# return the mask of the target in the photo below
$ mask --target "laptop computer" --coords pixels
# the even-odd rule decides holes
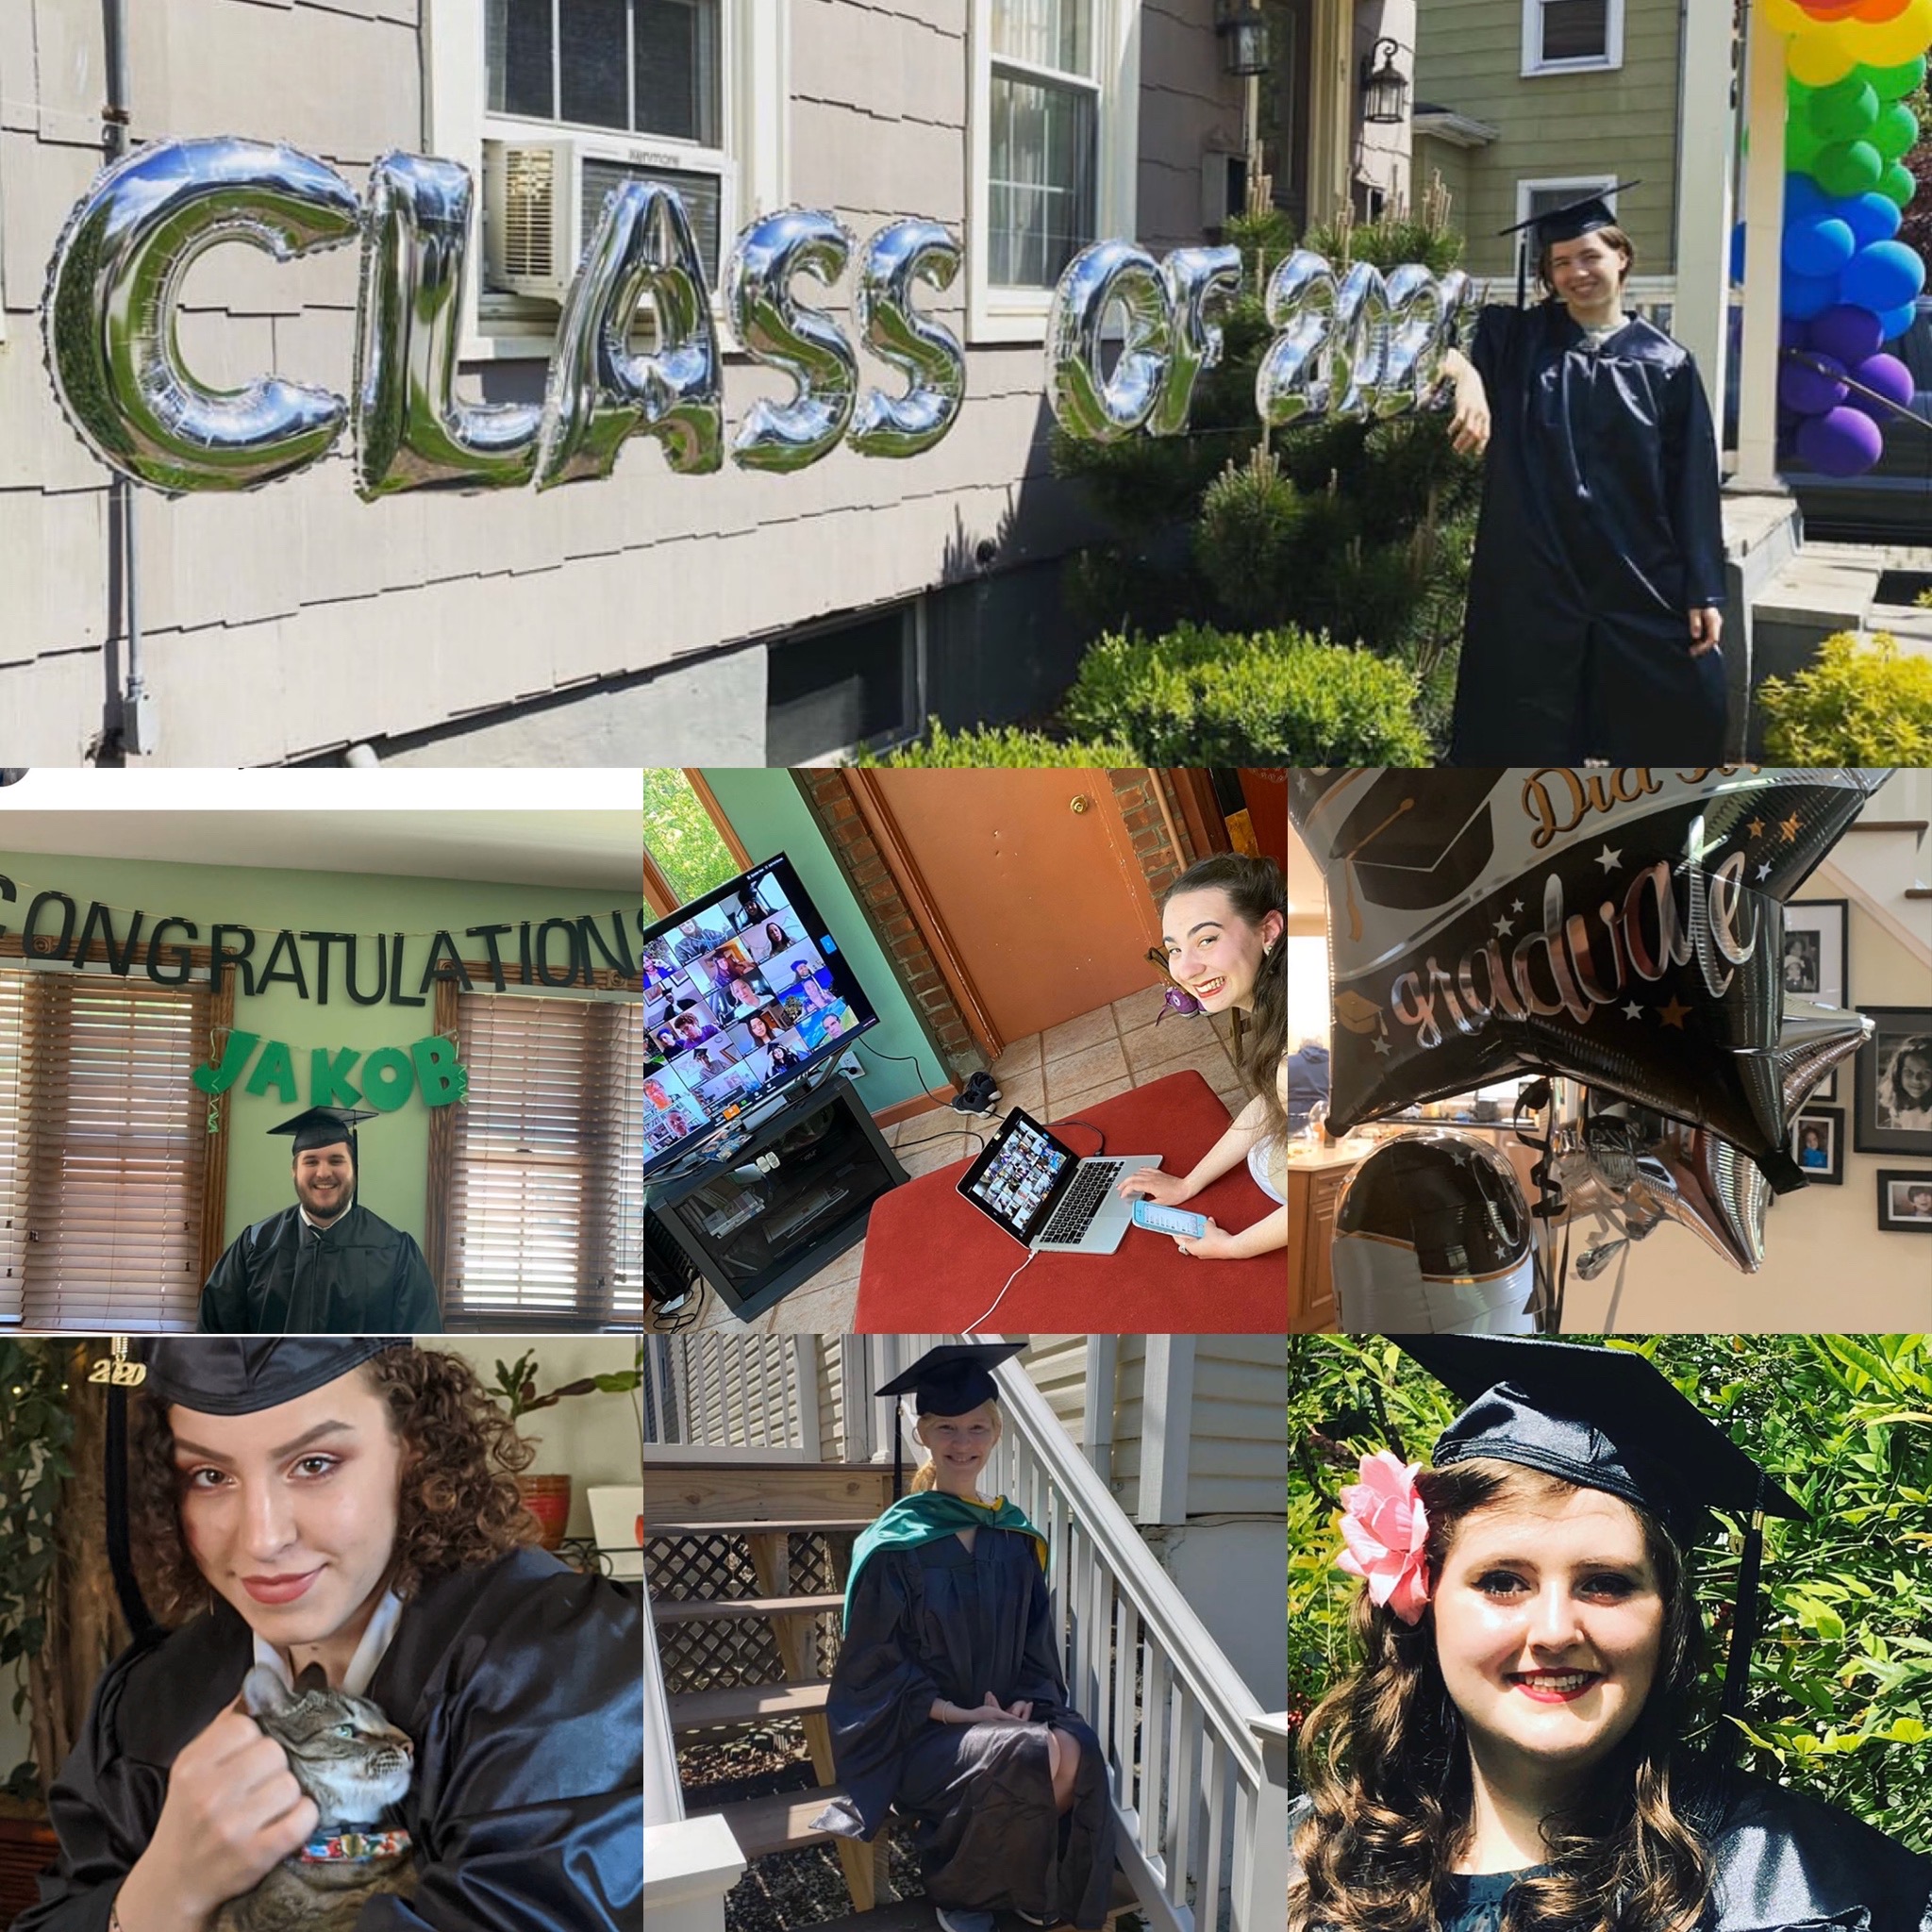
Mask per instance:
[[[1161,1156],[1149,1154],[1080,1157],[1023,1110],[1015,1108],[958,1184],[958,1192],[1031,1251],[1110,1254],[1119,1246],[1131,1221],[1132,1202],[1115,1192],[1117,1183],[1126,1173],[1159,1167]]]

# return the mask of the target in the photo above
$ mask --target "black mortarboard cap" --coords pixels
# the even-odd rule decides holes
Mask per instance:
[[[1529,232],[1529,248],[1519,272],[1519,307],[1526,297],[1527,263],[1530,256],[1539,256],[1543,248],[1574,240],[1618,224],[1618,214],[1609,207],[1607,197],[1642,185],[1640,179],[1616,182],[1607,189],[1550,209],[1497,232],[1501,237]]]
[[[1641,1355],[1624,1350],[1524,1338],[1465,1335],[1391,1338],[1468,1406],[1437,1441],[1432,1460],[1440,1468],[1476,1458],[1505,1459],[1612,1495],[1650,1511],[1684,1548],[1708,1534],[1712,1510],[1740,1519],[1747,1529],[1724,1706],[1728,1715],[1740,1711],[1748,1654],[1755,1629],[1762,1515],[1809,1521],[1807,1511]]]
[[[136,1345],[148,1369],[146,1387],[156,1399],[208,1414],[227,1416],[255,1413],[298,1398],[345,1374],[387,1348],[410,1345],[408,1337],[237,1337],[158,1338]]]
[[[273,1135],[288,1134],[293,1137],[291,1153],[297,1155],[306,1150],[344,1141],[350,1146],[352,1158],[357,1157],[356,1124],[376,1117],[376,1109],[333,1107],[313,1107],[266,1130]]]
[[[917,1414],[962,1415],[998,1397],[991,1371],[1022,1352],[1025,1342],[942,1344],[930,1350],[908,1369],[875,1391],[880,1398],[914,1394]],[[893,1495],[896,1502],[902,1491],[903,1465],[901,1434],[895,1421],[892,1432],[894,1458]]]

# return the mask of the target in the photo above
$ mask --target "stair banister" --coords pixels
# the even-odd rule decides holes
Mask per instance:
[[[655,1632],[655,1620],[648,1609],[643,1618],[643,1816],[646,1826],[679,1823],[685,1815],[664,1679]]]

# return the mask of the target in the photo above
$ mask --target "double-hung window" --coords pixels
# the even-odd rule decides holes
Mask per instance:
[[[1055,284],[1077,251],[1105,233],[1132,233],[1137,77],[1128,25],[1137,0],[972,0],[973,46],[971,228],[976,242],[971,258],[974,334],[993,339],[1022,339],[1040,333]]]
[[[1522,71],[1525,75],[1582,69],[1621,67],[1623,59],[1624,0],[1524,0]]]

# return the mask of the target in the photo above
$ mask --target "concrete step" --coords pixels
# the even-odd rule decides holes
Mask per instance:
[[[770,1598],[743,1598],[654,1601],[653,1617],[659,1624],[782,1616],[815,1615],[842,1608],[843,1599],[838,1594]]]
[[[708,1728],[767,1719],[796,1718],[824,1710],[830,1684],[821,1679],[808,1682],[752,1685],[674,1695],[667,1700],[673,1730]]]
[[[811,1823],[834,1798],[843,1795],[842,1785],[802,1791],[790,1791],[746,1800],[695,1815],[723,1817],[747,1860],[826,1840],[835,1835],[814,1829]]]

